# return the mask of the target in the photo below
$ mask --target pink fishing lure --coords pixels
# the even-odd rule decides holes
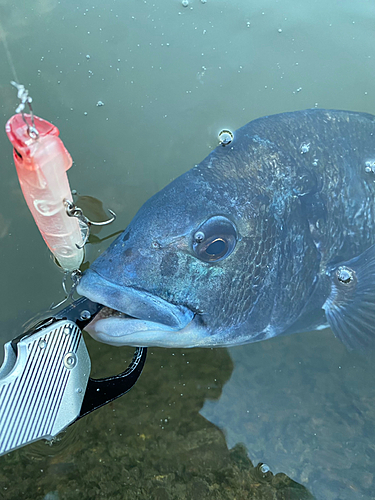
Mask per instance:
[[[34,116],[34,125],[39,134],[35,137],[30,131],[32,124],[30,115],[23,114],[30,126],[26,124],[21,114],[16,114],[10,118],[6,125],[6,133],[14,148],[13,155],[19,180],[24,197],[45,242],[64,270],[71,271],[79,268],[84,256],[84,250],[76,246],[82,246],[83,242],[79,221],[74,217],[68,217],[64,200],[72,201],[72,196],[66,172],[72,166],[72,158],[59,137],[59,130],[53,125],[47,121]]]

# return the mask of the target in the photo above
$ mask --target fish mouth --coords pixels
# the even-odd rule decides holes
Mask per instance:
[[[182,305],[175,305],[151,293],[128,286],[119,285],[108,280],[93,269],[88,269],[83,275],[77,287],[77,292],[95,302],[105,306],[102,310],[85,329],[94,339],[107,344],[118,346],[126,345],[133,346],[163,346],[184,347],[193,346],[197,339],[193,339],[196,328],[195,322],[196,316],[191,309]]]

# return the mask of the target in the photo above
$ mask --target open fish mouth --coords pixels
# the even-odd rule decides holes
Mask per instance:
[[[105,306],[102,310],[85,329],[94,339],[107,344],[118,346],[124,345],[145,347],[150,346],[186,346],[186,339],[191,337],[192,330],[195,330],[194,313],[187,307],[180,305],[175,305],[146,291],[136,289],[129,286],[123,286],[109,281],[94,270],[89,269],[84,274],[77,288],[77,292],[93,301]]]

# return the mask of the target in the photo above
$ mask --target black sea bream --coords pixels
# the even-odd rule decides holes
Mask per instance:
[[[350,348],[367,348],[375,337],[375,117],[369,114],[331,110],[313,109],[269,116],[252,121],[235,132],[233,142],[224,147],[220,145],[198,165],[172,182],[143,205],[128,227],[85,273],[78,287],[79,293],[108,307],[87,329],[96,340],[115,345],[182,347],[205,346],[226,346],[254,342],[285,334],[330,326],[335,334]]]

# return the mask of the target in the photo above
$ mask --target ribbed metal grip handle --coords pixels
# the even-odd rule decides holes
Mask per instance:
[[[5,353],[4,363],[0,369],[0,455],[42,438],[50,440],[76,419],[80,412],[91,368],[90,358],[80,330],[73,321],[63,320],[54,323],[50,326],[19,340],[15,346],[10,342],[4,345]]]

